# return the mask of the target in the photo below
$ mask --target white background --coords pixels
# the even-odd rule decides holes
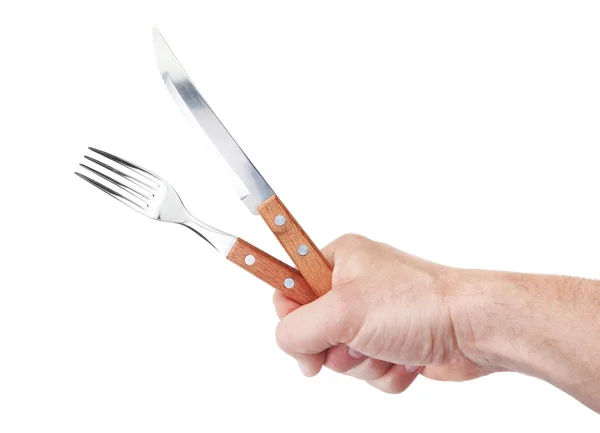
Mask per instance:
[[[598,159],[600,100],[600,10],[597,2],[509,1],[332,2],[200,1],[53,1],[4,1],[0,7],[0,175],[2,183],[0,305],[0,432],[69,432],[316,431],[559,431],[598,432],[600,418],[566,394],[536,379],[505,373],[466,383],[441,383],[419,378],[404,395],[387,396],[354,379],[327,372],[309,380],[275,345],[271,289],[226,261],[188,230],[146,219],[81,181],[73,174],[89,145],[108,150],[157,172],[173,184],[195,216],[246,239],[284,260],[285,254],[260,219],[249,214],[218,170],[209,141],[191,130],[164,89],[153,59],[151,28],[156,23],[212,107],[317,244],[324,245],[344,232],[357,232],[446,265],[599,277],[600,220]]]

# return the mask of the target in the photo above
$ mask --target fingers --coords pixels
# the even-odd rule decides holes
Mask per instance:
[[[351,349],[345,345],[339,345],[328,350],[327,356],[324,365],[333,370],[358,379],[364,380],[371,385],[387,393],[400,393],[407,389],[422,369],[422,368],[414,368],[398,365],[368,357]]]
[[[388,372],[379,378],[371,380],[367,380],[367,383],[384,392],[395,394],[405,391],[408,387],[415,379],[419,373],[420,369],[410,373],[406,370],[405,366],[399,365],[393,365]]]
[[[353,369],[363,363],[368,358],[360,352],[355,351],[344,344],[340,344],[328,350],[325,362],[325,366],[336,372],[345,373]]]
[[[296,359],[303,374],[309,377],[316,375],[324,365],[334,371],[366,381],[376,388],[387,393],[400,393],[407,389],[422,369],[412,370],[402,366],[371,358],[350,348],[345,344],[337,344],[339,335],[330,327],[336,325],[336,321],[330,322],[328,318],[337,311],[338,306],[334,297],[323,297],[300,309],[300,305],[276,291],[273,298],[278,317],[283,320],[277,328],[277,342],[282,349]]]
[[[328,350],[325,362],[325,366],[334,371],[363,380],[372,380],[380,378],[388,372],[394,364],[388,362],[370,358],[361,353],[349,348],[347,345],[338,345]]]
[[[273,296],[273,300],[277,315],[279,319],[281,319],[289,314],[293,311],[301,306],[301,305],[292,300],[288,298],[279,291],[275,291]]]

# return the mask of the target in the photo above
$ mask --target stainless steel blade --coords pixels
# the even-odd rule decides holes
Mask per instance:
[[[169,92],[181,108],[188,111],[202,128],[224,158],[248,190],[248,194],[239,196],[253,214],[258,214],[257,206],[273,195],[273,191],[218,118],[201,95],[173,53],[156,27],[154,27],[153,34],[155,54],[159,70]]]

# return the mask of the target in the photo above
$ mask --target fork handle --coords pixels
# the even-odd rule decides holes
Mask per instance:
[[[277,195],[273,195],[258,206],[258,211],[270,229],[277,238],[315,293],[319,297],[331,290],[332,280],[332,272],[330,264],[282,202]]]
[[[300,272],[296,269],[284,263],[242,239],[238,238],[226,258],[281,292],[287,297],[301,304],[306,304],[313,301],[317,298],[313,291]]]

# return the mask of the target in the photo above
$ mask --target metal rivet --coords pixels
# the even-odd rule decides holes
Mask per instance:
[[[284,281],[284,286],[289,289],[293,288],[295,284],[295,281],[291,278],[286,278]]]
[[[307,246],[303,244],[298,247],[297,251],[299,255],[304,256],[308,254],[309,250]]]
[[[252,255],[247,255],[244,260],[246,265],[250,266],[254,264],[255,262],[256,261],[254,256]]]
[[[275,224],[279,226],[281,226],[285,224],[286,220],[286,218],[282,215],[277,215],[274,220]]]

